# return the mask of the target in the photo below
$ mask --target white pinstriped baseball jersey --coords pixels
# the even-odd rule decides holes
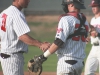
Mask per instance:
[[[96,30],[99,34],[100,32],[100,17],[96,18],[94,16],[91,20],[90,24],[94,27],[95,27]]]
[[[11,5],[11,6],[4,10],[0,15],[0,26],[1,30],[0,28],[1,43],[1,54],[2,52],[1,57],[2,57],[1,60],[1,64],[3,72],[4,75],[24,75],[23,68],[24,64],[24,60],[23,53],[19,53],[18,51],[23,51],[27,52],[28,51],[28,47],[27,44],[26,44],[19,40],[19,37],[24,34],[29,32],[30,30],[25,19],[25,17],[22,12],[17,9],[16,7]],[[9,55],[10,56],[6,58],[6,57],[4,58],[3,56],[5,53],[5,56]]]
[[[1,35],[0,33],[1,37],[1,53],[8,53],[9,54],[20,51],[24,51],[27,52],[28,48],[28,46],[24,43],[21,41],[20,41],[18,37],[26,33],[30,32],[30,30],[25,19],[25,17],[22,13],[22,12],[17,9],[16,7],[11,5],[11,6],[4,10],[0,15],[0,22],[1,30],[0,31]]]
[[[99,34],[100,32],[100,17],[96,18],[94,16],[91,20],[90,24],[94,27],[95,27],[95,29]],[[92,42],[96,40],[98,40],[98,41],[100,45],[100,39],[98,37],[94,40],[93,39],[92,37],[91,40],[91,44],[92,44],[94,43]]]
[[[84,51],[86,44],[84,36],[80,36],[72,37],[72,38],[67,40],[67,38],[69,35],[74,33],[75,31],[76,30],[77,30],[80,24],[80,20],[75,17],[70,15],[71,16],[63,16],[60,20],[58,26],[57,32],[55,38],[57,38],[61,39],[64,43],[63,47],[59,48],[56,53],[63,56],[63,55],[67,57],[66,58],[65,60],[73,60],[82,59],[82,61],[85,57],[85,52]],[[85,26],[88,32],[88,27],[89,25],[87,21],[85,22]]]

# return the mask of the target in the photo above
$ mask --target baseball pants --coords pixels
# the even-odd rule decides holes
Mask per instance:
[[[72,65],[68,63],[65,62],[66,58],[65,56],[60,58],[59,58],[57,66],[57,75],[81,75],[82,71],[84,65],[82,60],[77,60],[77,63],[76,63]]]
[[[83,75],[95,75],[95,73],[99,67],[99,75],[100,73],[100,46],[92,46],[92,48],[90,52],[86,61],[85,70],[85,74]]]
[[[24,58],[22,53],[14,53],[16,54],[11,54],[10,57],[6,58],[5,59],[1,58],[1,64],[3,72],[4,75],[24,75],[23,67],[24,65]]]

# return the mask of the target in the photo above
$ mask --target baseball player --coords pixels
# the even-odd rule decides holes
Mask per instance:
[[[55,41],[54,42],[50,47],[43,55],[44,56],[40,56],[39,59],[41,59],[41,60],[46,58],[53,53],[56,52],[58,58],[57,69],[57,75],[81,75],[82,69],[84,65],[84,62],[85,54],[84,50],[86,46],[86,40],[88,33],[89,25],[87,21],[86,20],[85,16],[81,13],[80,14],[80,9],[85,9],[84,2],[85,1],[79,0],[63,0],[63,3],[62,4],[64,8],[64,11],[67,13],[63,15],[60,20],[58,25],[57,32],[55,37]]]
[[[85,68],[85,75],[95,75],[95,71],[96,73],[98,66],[99,68],[99,75],[100,73],[100,0],[92,0],[90,6],[92,7],[92,11],[94,15],[94,16],[91,20],[90,24],[93,26],[96,31],[92,30],[94,31],[91,31],[91,36],[90,39],[91,37],[91,42],[92,46],[91,50],[87,58]]]
[[[11,6],[10,6],[2,12],[1,11],[0,18],[0,27],[1,49],[1,64],[3,72],[3,75],[24,75],[23,68],[24,64],[24,60],[23,53],[27,53],[28,49],[28,45],[30,45],[38,47],[44,51],[47,50],[50,45],[50,43],[44,42],[43,43],[37,40],[36,40],[28,35],[28,32],[30,32],[30,29],[26,22],[24,14],[21,12],[22,8],[26,8],[27,7],[30,0],[13,0],[13,2]]]

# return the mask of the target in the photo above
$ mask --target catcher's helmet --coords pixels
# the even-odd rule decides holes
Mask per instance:
[[[67,5],[71,3],[73,3],[77,9],[86,9],[84,5],[84,1],[82,0],[63,0],[62,3],[62,5],[66,6],[64,5],[68,4]]]

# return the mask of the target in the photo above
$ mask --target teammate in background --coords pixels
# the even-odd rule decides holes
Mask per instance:
[[[0,40],[0,55],[1,53],[1,38]],[[1,61],[1,56],[0,58],[0,63]]]
[[[1,38],[0,40],[0,53],[1,51]]]
[[[62,16],[59,22],[57,32],[55,37],[55,41],[54,42],[50,47],[44,54],[39,56],[39,59],[40,61],[43,60],[45,61],[47,57],[55,52],[56,52],[57,56],[58,56],[57,71],[57,75],[81,75],[82,70],[84,65],[85,51],[86,44],[86,40],[88,33],[89,25],[87,21],[86,20],[85,16],[81,13],[80,14],[80,9],[85,9],[84,2],[85,1],[79,0],[63,0],[63,1],[62,5],[64,6],[64,10],[66,13],[66,14]]]
[[[95,30],[91,31],[90,35],[91,33],[91,41],[92,47],[90,52],[87,58],[85,68],[85,75],[95,75],[95,71],[96,73],[98,66],[99,68],[99,75],[100,75],[100,0],[92,0],[91,4],[89,5],[92,7],[92,11],[94,15],[94,16],[91,20],[90,24],[95,28],[96,32],[94,31]]]
[[[43,43],[33,38],[28,35],[28,32],[30,32],[30,29],[25,19],[25,17],[23,13],[21,11],[22,9],[27,7],[30,0],[13,0],[12,5],[6,9],[2,12],[1,11],[0,18],[0,25],[1,29],[0,27],[1,48],[1,55],[2,59],[1,60],[1,64],[3,72],[3,75],[24,75],[23,68],[24,64],[24,60],[23,53],[27,53],[28,49],[28,45],[30,45],[35,46],[39,48],[43,51],[47,50],[50,46],[50,43],[44,42]]]

